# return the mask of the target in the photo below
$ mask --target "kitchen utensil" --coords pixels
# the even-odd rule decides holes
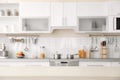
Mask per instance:
[[[35,37],[35,42],[33,43],[37,44],[38,39],[39,38]]]
[[[2,57],[3,58],[7,58],[8,56],[8,51],[5,50],[1,51],[0,49],[0,59]]]
[[[29,50],[27,46],[28,43],[27,38],[26,36],[26,43],[25,41],[26,45],[24,50],[27,51]]]
[[[32,42],[33,44],[37,44],[38,38],[36,37],[32,37]]]
[[[94,44],[94,37],[91,37],[91,47],[90,51],[92,52],[99,51],[95,49],[97,48],[93,46]],[[97,44],[97,41],[96,42]],[[97,46],[97,45],[96,44],[96,46]]]
[[[93,37],[91,37],[91,50],[95,49],[93,47]]]
[[[116,43],[115,47],[117,48],[118,47],[117,42],[118,44],[117,39],[117,35],[116,37],[116,41],[115,39]]]
[[[98,50],[97,43],[98,45],[98,41],[96,36],[95,40],[96,42],[95,50]]]
[[[67,59],[74,59],[74,55],[72,54],[68,54],[67,57]]]
[[[32,38],[28,37],[28,46],[30,49],[31,45],[31,39]]]
[[[67,54],[67,59],[72,59],[76,58],[75,56],[77,55],[77,58],[78,58],[78,54],[72,54]]]
[[[7,58],[8,56],[8,50],[7,52],[6,47],[4,43],[3,42],[0,46],[0,58]]]
[[[56,50],[56,54],[54,54],[54,59],[61,59],[61,54],[59,54]]]
[[[116,39],[115,42],[116,40],[115,44],[113,57],[116,58],[120,58],[120,56],[119,49],[117,43],[118,45],[117,37],[117,35],[115,39]]]

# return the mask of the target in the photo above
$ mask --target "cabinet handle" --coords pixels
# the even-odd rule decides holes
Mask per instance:
[[[86,65],[89,66],[99,66],[103,67],[105,65]]]
[[[65,18],[63,16],[63,27],[65,24]]]
[[[67,18],[65,16],[65,25],[67,25]]]
[[[67,21],[66,17],[63,17],[63,26],[66,26],[67,22]]]

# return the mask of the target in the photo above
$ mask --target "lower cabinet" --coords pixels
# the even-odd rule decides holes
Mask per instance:
[[[111,65],[113,67],[120,67],[120,62],[112,62]]]
[[[111,67],[111,62],[79,62],[79,66],[84,67]]]
[[[12,67],[23,66],[39,66],[48,67],[49,66],[49,62],[0,62],[0,66],[8,66]]]
[[[25,66],[39,66],[48,67],[49,66],[49,62],[27,62],[26,61]]]
[[[22,32],[24,33],[28,33],[26,32],[31,33],[50,33],[50,31],[49,22],[50,22],[48,17],[41,17],[43,18],[39,17],[30,17],[32,18],[28,17],[30,18],[24,17],[26,18],[22,18],[22,24],[21,22],[22,26]]]

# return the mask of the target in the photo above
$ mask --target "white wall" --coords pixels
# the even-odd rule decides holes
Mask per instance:
[[[62,54],[63,54],[63,58],[65,58],[67,54],[75,54],[79,52],[77,51],[84,48],[86,50],[90,49],[91,45],[91,37],[90,37],[87,35],[82,35],[74,33],[72,32],[74,31],[68,30],[58,30],[56,31],[52,34],[40,34],[38,41],[38,43],[37,44],[33,44],[32,42],[26,46],[28,46],[30,50],[27,52],[25,52],[24,50],[24,49],[26,45],[27,44],[18,42],[16,43],[11,43],[9,39],[9,37],[0,37],[0,43],[5,43],[9,52],[9,57],[13,57],[14,58],[16,57],[16,53],[19,51],[23,51],[26,53],[25,54],[27,59],[28,58],[32,58],[36,56],[37,54],[38,58],[41,51],[40,50],[40,46],[45,46],[46,48],[46,58],[51,57],[52,57],[54,53],[55,54],[56,50],[57,51]],[[106,40],[110,39],[112,42],[113,43],[109,43],[108,53],[109,58],[120,58],[120,54],[119,53],[115,53],[115,49],[114,49],[116,45],[116,37],[109,36],[109,37],[105,38],[107,37],[97,37],[97,46],[99,49],[100,50],[100,45],[101,41],[105,39]],[[100,52],[99,50],[98,52],[92,55],[92,58],[100,58]],[[119,48],[120,48],[120,41],[119,43],[120,38],[118,35],[118,41],[117,45],[118,47]],[[95,38],[94,36],[93,47],[96,47],[96,43]],[[118,49],[118,51],[120,50]]]

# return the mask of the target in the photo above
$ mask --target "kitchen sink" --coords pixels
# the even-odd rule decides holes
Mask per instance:
[[[79,60],[77,59],[50,59],[50,66],[79,66]]]

